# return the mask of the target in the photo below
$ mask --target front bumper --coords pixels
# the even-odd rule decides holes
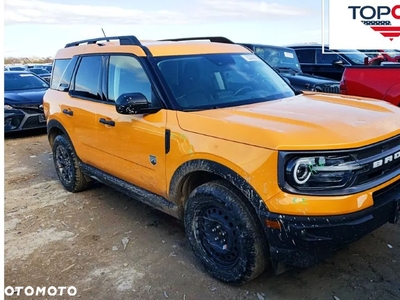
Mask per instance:
[[[46,128],[46,120],[43,112],[35,111],[31,109],[14,109],[12,110],[5,111],[4,118],[4,128],[5,132],[12,132],[25,130],[42,128]]]
[[[400,214],[400,179],[394,183],[381,190],[379,190],[373,194],[374,202],[373,206],[355,213],[337,216],[315,217],[311,217],[284,215],[280,215],[272,213],[267,213],[266,219],[280,224],[280,229],[266,228],[270,250],[271,260],[276,270],[280,264],[301,267],[309,267],[321,260],[329,257],[337,250],[341,248],[347,244],[357,240],[388,222],[393,223],[399,222]]]

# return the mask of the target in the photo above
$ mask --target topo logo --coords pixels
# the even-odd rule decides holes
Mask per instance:
[[[383,36],[387,38],[391,41],[395,38],[400,37],[400,26],[394,26],[390,20],[387,19],[394,18],[396,21],[400,19],[400,5],[396,5],[392,7],[386,6],[372,6],[368,5],[366,6],[348,6],[352,13],[352,19],[354,20],[361,19],[361,21],[364,25],[368,26],[373,30],[379,33]]]

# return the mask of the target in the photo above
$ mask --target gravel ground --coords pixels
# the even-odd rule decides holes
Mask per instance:
[[[67,193],[59,182],[54,169],[50,148],[44,131],[5,137],[5,286],[30,286],[34,287],[65,286],[75,286],[80,299],[299,299],[380,299],[400,299],[400,225],[386,225],[339,252],[332,258],[306,270],[293,270],[276,277],[269,270],[251,283],[238,287],[223,284],[210,277],[196,260],[185,238],[182,224],[173,218],[126,197],[120,193],[100,184],[92,189],[76,194]],[[67,299],[72,297],[58,296],[50,299]],[[11,296],[17,300],[25,297]]]

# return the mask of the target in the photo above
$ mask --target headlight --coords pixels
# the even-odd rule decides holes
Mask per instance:
[[[302,192],[343,188],[351,184],[355,174],[365,167],[354,161],[352,157],[348,155],[338,155],[336,156],[320,156],[298,157],[292,158],[287,161],[285,168],[285,182],[295,189]]]
[[[4,109],[7,110],[11,110],[15,109],[11,106],[6,104],[5,106],[4,104]]]

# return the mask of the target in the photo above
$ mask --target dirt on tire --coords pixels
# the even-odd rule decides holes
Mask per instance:
[[[387,224],[355,243],[338,252],[331,258],[312,268],[301,270],[292,270],[277,276],[268,271],[249,283],[239,287],[223,284],[209,276],[192,252],[185,235],[182,223],[135,200],[130,199],[117,191],[99,184],[88,190],[78,193],[67,192],[58,180],[53,163],[52,152],[45,132],[37,132],[7,136],[5,142],[5,286],[59,287],[64,286],[74,286],[77,290],[77,297],[84,299],[305,299],[400,299],[400,225]],[[11,296],[16,299],[44,299],[48,297]],[[75,297],[63,296],[50,297],[57,299],[70,299]]]

